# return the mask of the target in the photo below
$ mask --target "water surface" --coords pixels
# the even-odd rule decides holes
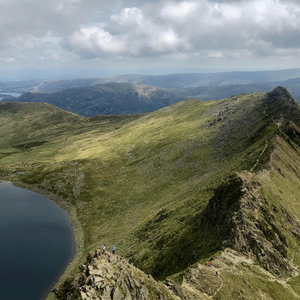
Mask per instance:
[[[17,188],[7,181],[0,183],[0,292],[0,299],[7,300],[36,300],[45,299],[54,282],[57,281],[68,264],[73,258],[75,254],[75,243],[74,232],[69,219],[68,213],[62,209],[54,202],[43,196],[25,189]]]
[[[21,96],[21,93],[9,92],[0,92],[0,95],[5,95],[10,96],[17,97]],[[0,97],[0,102],[1,100],[1,99],[5,98],[1,96]]]

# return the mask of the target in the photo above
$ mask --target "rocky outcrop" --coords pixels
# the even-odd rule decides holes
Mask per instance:
[[[156,281],[151,275],[147,275],[132,265],[125,259],[117,255],[112,257],[111,261],[108,260],[107,254],[97,250],[94,252],[89,252],[87,259],[87,263],[80,266],[81,273],[73,277],[69,278],[62,284],[52,291],[56,294],[57,299],[72,300],[78,299],[113,300],[148,300],[152,299],[163,300],[174,299],[176,298],[168,288],[163,284]],[[82,286],[86,288],[86,292],[81,291]],[[96,279],[96,284],[93,283],[93,275]]]
[[[291,276],[295,273],[296,268],[291,261],[287,258],[288,248],[289,247],[288,236],[293,235],[298,241],[300,236],[300,229],[297,223],[288,213],[285,209],[280,198],[272,203],[260,192],[261,184],[253,174],[246,172],[240,174],[244,178],[243,191],[244,193],[240,208],[233,217],[235,224],[234,230],[235,234],[234,239],[235,239],[234,248],[241,253],[254,254],[258,260],[261,266],[277,275],[282,276],[284,275]]]

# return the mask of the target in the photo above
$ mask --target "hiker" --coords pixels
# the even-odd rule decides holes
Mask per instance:
[[[216,276],[218,276],[218,272],[216,270]]]
[[[113,246],[112,249],[112,253],[115,254],[115,246]]]
[[[83,286],[83,288],[82,286],[80,290],[85,293],[86,293],[86,287]]]
[[[108,262],[111,262],[111,253],[109,252],[107,256],[108,256]]]
[[[100,248],[104,251],[102,252],[105,253],[105,247],[106,249],[105,244]]]
[[[93,277],[93,286],[96,287],[96,278],[94,274]]]
[[[208,261],[207,266],[210,267],[211,265],[210,261],[209,263]]]

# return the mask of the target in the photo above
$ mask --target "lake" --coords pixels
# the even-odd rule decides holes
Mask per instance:
[[[22,94],[21,93],[9,92],[0,92],[0,95],[5,95],[9,96],[18,97]],[[6,98],[1,96],[0,97],[0,102],[1,100],[1,99]]]
[[[0,182],[0,287],[1,299],[10,300],[22,299],[23,300],[38,300],[45,299],[48,294],[73,258],[76,250],[74,232],[67,211],[60,208],[55,202],[50,200],[44,196],[25,189],[18,188],[7,182]]]

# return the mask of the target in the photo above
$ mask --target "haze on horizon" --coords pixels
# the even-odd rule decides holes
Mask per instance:
[[[55,0],[47,1],[25,0],[0,0],[0,78],[67,77],[93,77],[110,76],[123,73],[162,74],[186,72],[202,72],[244,70],[271,70],[300,68],[300,3],[295,0],[203,0],[185,1],[151,0],[147,1],[127,0],[110,1],[106,0]]]

